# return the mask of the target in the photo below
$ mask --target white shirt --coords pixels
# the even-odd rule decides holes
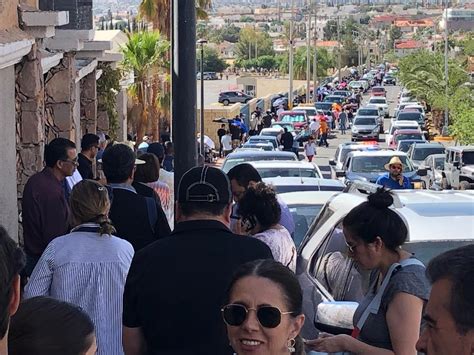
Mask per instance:
[[[223,146],[223,149],[227,151],[230,150],[232,150],[232,139],[230,134],[226,134],[221,138],[221,142]]]
[[[276,228],[272,228],[251,236],[260,240],[268,245],[270,249],[275,260],[281,263],[286,266],[295,273],[296,267],[296,248],[293,240],[290,234],[286,228],[280,225],[279,224]]]
[[[314,156],[316,153],[316,146],[315,142],[310,143],[308,142],[307,142],[304,147],[305,152],[307,156]]]
[[[317,121],[312,121],[309,126],[311,132],[313,132],[319,130],[320,126],[320,123]]]

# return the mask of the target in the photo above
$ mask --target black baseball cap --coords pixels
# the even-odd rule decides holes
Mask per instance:
[[[219,169],[207,166],[195,167],[187,171],[182,177],[179,183],[178,190],[178,197],[177,199],[179,203],[194,202],[221,203],[227,204],[231,202],[232,196],[229,179],[223,171]]]

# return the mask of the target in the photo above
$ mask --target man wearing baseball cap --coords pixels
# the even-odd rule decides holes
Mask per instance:
[[[408,178],[403,175],[403,164],[399,157],[393,156],[388,163],[383,167],[389,172],[381,176],[377,179],[376,184],[381,185],[387,188],[392,189],[412,189],[411,184]]]
[[[228,285],[234,272],[241,264],[258,259],[273,258],[270,249],[257,239],[233,234],[229,229],[232,197],[229,180],[220,169],[205,166],[192,168],[184,174],[179,183],[176,210],[177,225],[169,238],[162,239],[145,248],[135,255],[128,275],[124,293],[123,323],[124,327],[123,338],[124,350],[126,354],[140,354],[145,347],[148,354],[182,354],[205,355],[214,354],[225,355],[233,353],[226,335],[220,312]]]
[[[128,145],[119,143],[107,148],[104,152],[102,159],[102,165],[109,189],[111,192],[111,206],[109,214],[112,221],[117,231],[117,236],[122,238],[130,242],[136,251],[137,251],[161,238],[168,236],[171,232],[164,212],[158,201],[148,196],[153,195],[153,191],[150,187],[151,193],[147,195],[139,192],[132,186],[135,170],[135,165],[144,164],[144,161],[136,158],[135,154]]]

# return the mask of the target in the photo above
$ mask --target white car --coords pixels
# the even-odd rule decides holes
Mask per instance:
[[[393,135],[396,130],[407,129],[417,129],[421,131],[419,124],[415,121],[406,121],[400,120],[402,121],[394,121],[391,125],[389,130],[384,133],[386,133],[385,137],[386,143],[390,146],[391,142],[392,144]]]
[[[277,193],[282,193],[302,191],[342,191],[346,187],[342,182],[338,180],[319,178],[290,177],[275,177],[273,178],[264,178],[263,181],[273,187]]]
[[[419,104],[415,104],[413,105],[408,105],[404,106],[404,110],[415,110],[423,114],[424,118],[425,116],[425,111],[423,106]]]
[[[329,199],[337,193],[336,191],[305,191],[303,192],[292,192],[279,194],[279,198],[286,203],[292,215],[295,225],[295,231],[293,237],[297,249],[313,221],[318,215],[320,211]]]
[[[323,178],[322,174],[318,166],[312,163],[307,162],[303,161],[254,161],[249,163],[254,166],[259,173],[262,178],[287,177],[316,178]]]
[[[383,116],[387,118],[389,117],[389,109],[386,97],[378,96],[374,97],[371,97],[368,102],[368,106],[373,106],[371,105],[378,107],[382,109]]]
[[[416,106],[420,105],[419,102],[415,101],[408,101],[410,102],[405,102],[399,103],[394,112],[394,114],[392,118],[392,121],[396,120],[397,114],[408,106],[412,106],[416,105]]]
[[[315,320],[315,312],[320,301],[345,301],[360,302],[366,289],[370,271],[360,269],[348,256],[342,225],[343,218],[354,208],[367,200],[367,192],[374,192],[378,185],[358,182],[353,184],[349,192],[335,195],[326,203],[306,235],[298,251],[298,258],[296,274],[303,290],[303,311],[307,319]],[[447,250],[474,243],[473,229],[474,211],[474,191],[461,191],[393,190],[394,203],[391,207],[404,221],[408,230],[408,238],[402,248],[412,253],[426,265],[434,257]],[[301,336],[313,339],[317,334],[313,322],[305,322]],[[455,233],[452,232],[455,225]]]

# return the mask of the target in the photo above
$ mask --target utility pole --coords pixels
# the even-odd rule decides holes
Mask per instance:
[[[445,0],[445,29],[444,33],[445,39],[444,58],[445,64],[444,62],[445,70],[445,101],[446,99],[445,108],[445,120],[442,131],[443,136],[448,136],[449,116],[449,105],[448,100],[449,96],[448,87],[449,82],[448,63],[448,33],[449,35],[448,26],[448,0]]]
[[[289,55],[289,86],[288,101],[288,105],[289,109],[291,109],[293,105],[293,83],[294,67],[293,69],[294,63],[293,65],[294,60],[293,45],[294,37],[293,39],[294,19],[294,1],[296,0],[291,0],[291,13],[290,26]]]
[[[314,50],[313,71],[313,102],[316,103],[318,99],[317,96],[317,89],[320,85],[317,85],[317,78],[318,80],[317,73],[317,36],[318,38],[317,31],[317,2],[318,0],[315,1],[314,16]]]
[[[172,137],[174,145],[175,157],[174,173],[175,191],[177,194],[178,188],[178,184],[183,174],[188,170],[197,165],[196,124],[196,32],[195,0],[173,0],[173,50],[172,89],[172,123],[174,128],[172,131]]]
[[[340,33],[339,16],[336,17],[337,21],[337,31],[338,49],[338,78],[339,84],[341,81],[341,50]]]
[[[308,103],[310,102],[310,94],[311,72],[311,57],[310,53],[311,35],[311,0],[307,0],[307,15],[306,48],[306,98],[305,102]],[[313,96],[314,94],[314,84],[313,86]]]

